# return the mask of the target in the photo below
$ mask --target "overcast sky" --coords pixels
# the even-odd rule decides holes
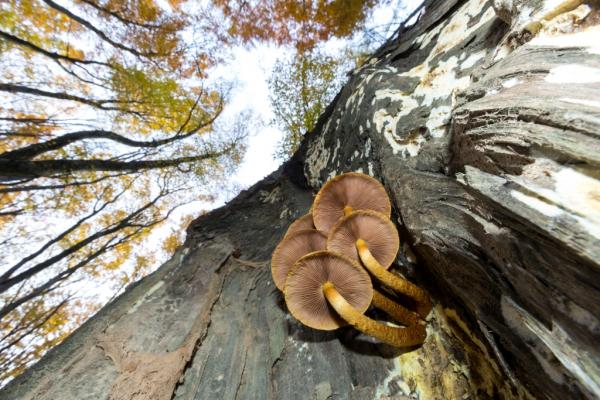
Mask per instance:
[[[234,181],[247,188],[279,167],[280,162],[274,159],[273,154],[277,143],[282,136],[282,132],[268,124],[273,115],[269,101],[269,94],[267,82],[273,65],[278,58],[288,56],[291,50],[280,47],[264,45],[258,45],[250,48],[238,47],[232,53],[232,60],[228,63],[219,67],[212,73],[211,78],[217,81],[222,78],[229,80],[235,76],[238,85],[232,91],[231,103],[227,106],[224,117],[230,117],[246,109],[251,111],[265,122],[265,126],[252,134],[248,141],[248,148],[242,164],[234,177]],[[420,4],[422,0],[405,0],[403,1],[390,1],[387,5],[378,7],[374,11],[372,16],[367,23],[367,27],[382,26],[394,21],[402,21]],[[333,39],[326,46],[326,50],[333,52],[345,46],[346,41]],[[390,26],[389,33],[393,32],[398,26]]]

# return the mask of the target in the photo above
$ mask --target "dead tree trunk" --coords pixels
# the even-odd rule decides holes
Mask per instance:
[[[355,72],[294,157],[279,170],[224,207],[198,219],[189,228],[186,243],[167,264],[132,287],[1,392],[1,399],[325,399],[418,398],[422,399],[589,398],[600,396],[600,300],[600,48],[599,11],[578,1],[533,1],[431,0],[416,25],[402,30]],[[291,221],[306,212],[316,189],[331,176],[358,169],[382,179],[392,198],[404,245],[396,268],[430,291],[436,303],[430,319],[426,344],[413,352],[398,351],[372,342],[350,330],[322,333],[303,327],[287,314],[281,297],[270,280],[269,255]]]

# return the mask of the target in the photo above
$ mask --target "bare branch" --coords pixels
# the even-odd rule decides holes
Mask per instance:
[[[54,52],[46,50],[30,42],[4,31],[0,31],[0,37],[6,40],[14,43],[22,47],[24,47],[43,55],[54,60],[61,60],[76,64],[91,64],[100,65],[112,68],[112,66],[108,63],[90,60],[83,60],[74,58]]]
[[[45,3],[52,8],[67,16],[82,25],[94,32],[100,38],[110,44],[114,47],[119,49],[124,50],[138,57],[151,57],[159,55],[159,53],[151,52],[143,53],[133,48],[126,46],[111,39],[107,36],[104,32],[97,28],[88,21],[74,14],[70,11],[58,4],[51,0],[41,0]]]
[[[45,160],[35,161],[13,160],[0,159],[0,181],[28,178],[43,177],[47,177],[57,173],[72,173],[80,171],[129,171],[133,172],[143,170],[173,167],[186,163],[192,163],[212,159],[216,159],[231,152],[236,147],[234,142],[222,150],[212,151],[197,155],[170,159],[146,160],[125,162],[117,161],[95,159],[73,160],[69,159],[63,160]]]

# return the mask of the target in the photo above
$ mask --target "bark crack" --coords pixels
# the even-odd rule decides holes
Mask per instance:
[[[239,379],[234,397],[234,400],[238,398],[239,391],[244,382],[244,376],[246,365],[248,349],[244,353],[244,355],[242,363],[242,367],[240,375],[240,379]]]
[[[113,334],[105,334],[97,339],[96,346],[102,349],[107,357],[112,360],[119,373],[111,388],[108,399],[112,400],[173,399],[177,390],[182,383],[196,353],[206,336],[211,322],[211,316],[214,306],[220,298],[229,270],[223,274],[215,273],[207,292],[208,304],[197,316],[191,328],[180,347],[171,352],[164,352],[158,353],[129,351],[126,347],[125,339]],[[230,253],[219,264],[215,272],[219,270],[227,263]]]

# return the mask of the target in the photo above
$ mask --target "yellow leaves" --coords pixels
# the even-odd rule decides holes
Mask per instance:
[[[78,300],[66,304],[64,296],[55,293],[51,293],[43,298],[38,298],[26,303],[21,307],[14,310],[0,320],[0,337],[13,344],[10,348],[0,353],[0,382],[22,373],[30,363],[38,358],[69,335],[71,331],[98,309],[98,305],[89,302],[83,306]],[[0,304],[5,304],[10,297],[3,294],[0,298]]]
[[[80,60],[84,60],[85,58],[85,54],[83,51],[70,46],[67,49],[66,55],[69,57]]]
[[[182,243],[181,239],[176,233],[172,233],[164,240],[162,245],[162,249],[169,254],[173,254]]]
[[[86,238],[90,233],[91,229],[91,225],[88,223],[83,223],[77,228],[59,242],[59,244],[64,250],[80,242]]]
[[[124,262],[128,260],[130,255],[132,251],[132,244],[129,242],[125,242],[115,247],[111,255],[112,259],[104,264],[103,268],[107,270],[115,270],[119,268]]]
[[[198,128],[197,134],[182,142],[158,148],[129,148],[106,139],[88,138],[35,156],[34,160],[133,160],[181,157],[198,154],[209,140],[198,139],[212,127],[197,128],[206,123],[221,109],[222,97],[219,92],[205,89],[206,71],[214,65],[216,55],[200,43],[190,43],[186,28],[192,19],[181,10],[184,0],[94,0],[59,3],[100,30],[101,34],[52,9],[40,0],[0,0],[0,29],[33,44],[25,47],[16,41],[0,43],[0,56],[6,68],[0,72],[3,81],[27,85],[36,90],[59,94],[62,100],[31,94],[8,99],[0,107],[0,116],[10,118],[2,121],[2,130],[8,134],[0,138],[0,153],[18,149],[84,130],[111,130],[130,139],[149,142]],[[58,259],[25,284],[24,294],[45,281],[72,273],[56,290],[27,302],[0,323],[0,338],[5,331],[49,316],[31,339],[16,346],[23,350],[24,358],[4,364],[0,353],[0,379],[20,373],[26,365],[57,343],[75,326],[85,320],[96,309],[87,301],[71,300],[52,315],[47,315],[71,289],[77,295],[81,280],[85,285],[131,283],[147,273],[181,245],[183,230],[170,232],[167,223],[157,223],[170,208],[189,199],[190,193],[180,192],[164,199],[121,225],[123,219],[155,197],[160,190],[183,187],[196,178],[191,172],[187,177],[183,169],[159,170],[108,178],[114,171],[61,172],[49,177],[24,181],[23,186],[37,186],[36,190],[25,188],[20,192],[0,195],[0,209],[24,209],[25,218],[3,217],[0,221],[0,234],[15,235],[14,243],[5,244],[0,250],[8,249],[6,259],[29,255],[39,249],[43,252],[28,262],[27,267]],[[196,163],[203,176],[222,173],[225,166]],[[85,221],[59,240],[59,235],[78,221]],[[122,50],[122,46],[130,47],[133,51]]]
[[[172,133],[179,131],[181,127],[188,119],[188,114],[194,105],[196,97],[194,88],[186,88],[174,79],[157,77],[140,69],[118,67],[112,75],[112,86],[116,88],[117,98],[122,101],[123,111],[134,110],[143,117],[129,114],[123,115],[121,121],[135,127],[139,133],[148,133],[158,130]],[[219,106],[221,99],[220,94],[214,90],[202,96],[200,104],[205,107],[197,107],[193,117],[201,120],[208,119],[205,111]]]
[[[14,9],[24,21],[22,23],[26,28],[33,29],[41,33],[49,34],[59,32],[65,32],[68,30],[75,31],[80,28],[73,25],[70,19],[65,15],[55,10],[36,0],[11,0],[11,9]]]

